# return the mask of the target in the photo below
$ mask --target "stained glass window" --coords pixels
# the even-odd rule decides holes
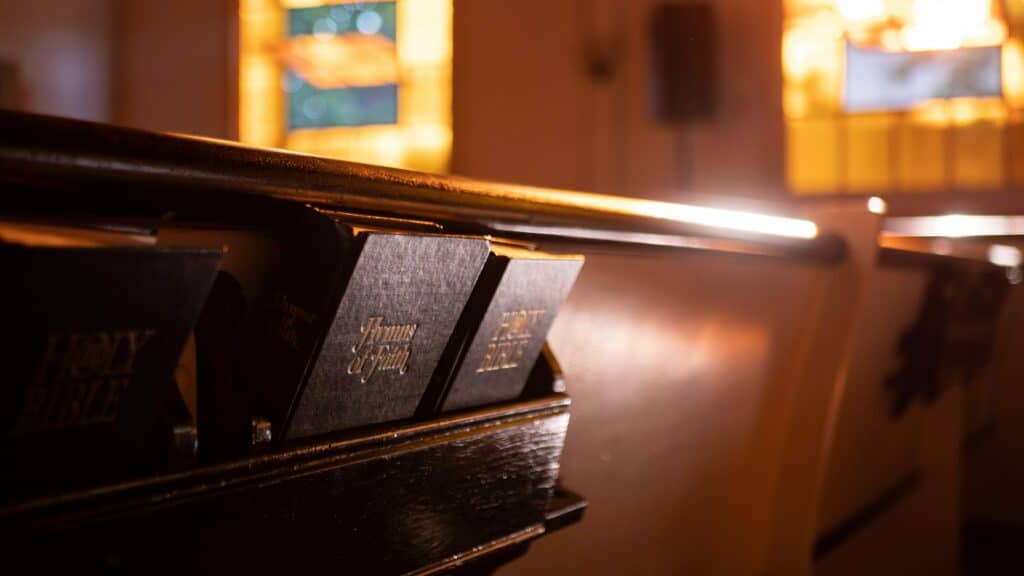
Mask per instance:
[[[240,137],[243,141],[364,162],[433,171],[446,171],[451,141],[451,0],[344,1],[292,0],[242,0],[240,16]]]
[[[399,80],[396,45],[395,2],[363,3],[288,9],[287,40],[284,45],[285,62],[283,83],[288,103],[287,129],[396,124],[398,120],[398,86]]]
[[[787,182],[792,191],[802,194],[858,194],[1024,188],[1024,0],[784,0],[783,61],[783,110],[786,121]]]

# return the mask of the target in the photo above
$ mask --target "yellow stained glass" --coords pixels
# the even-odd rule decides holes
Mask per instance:
[[[897,118],[889,114],[864,114],[848,116],[845,121],[846,183],[850,191],[864,194],[888,190],[895,184],[895,152]]]
[[[953,188],[962,190],[979,189],[997,189],[1004,185],[1003,171],[1004,161],[1003,133],[1004,129],[1002,125],[989,121],[978,121],[954,127],[950,138],[951,150],[950,158]]]
[[[1020,138],[1024,92],[1024,0],[785,0],[782,48],[783,82],[783,109],[787,130],[787,180],[791,191],[801,194],[858,194],[1006,188],[1020,185],[1024,142]],[[984,72],[996,78],[996,88],[979,89],[981,73],[965,79],[967,97],[956,91],[907,99],[906,105],[865,111],[850,106],[852,65],[885,61],[889,55],[901,55],[899,63],[925,63],[945,58],[944,53],[957,57],[981,70],[989,62],[995,63]],[[900,66],[892,63],[889,76],[899,76]],[[860,92],[872,96],[878,91],[871,87]],[[882,73],[879,82],[893,81]]]
[[[841,165],[839,155],[839,123],[833,118],[818,118],[796,119],[787,122],[787,170],[791,186],[807,194],[819,193],[824,194],[834,193],[840,186]]]
[[[942,189],[946,182],[946,131],[944,126],[920,122],[901,120],[897,124],[895,179],[897,190],[903,192],[924,192]]]
[[[243,142],[363,162],[435,172],[448,171],[451,143],[452,0],[386,0],[355,2],[348,0],[240,0],[239,111],[239,137]]]

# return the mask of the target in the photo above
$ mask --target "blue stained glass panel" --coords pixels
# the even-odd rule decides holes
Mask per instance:
[[[930,100],[969,97],[1002,97],[1001,47],[974,47],[942,51],[920,52],[892,52],[860,47],[848,42],[846,52],[846,71],[844,109],[848,112],[901,111]]]
[[[282,81],[286,94],[288,131],[297,129],[397,124],[398,118],[398,85],[394,83],[372,86],[351,86],[335,88],[324,88],[315,86],[301,76],[298,70],[286,65]],[[306,36],[329,38],[333,36],[360,35],[384,37],[393,44],[397,41],[396,26],[396,2],[358,2],[306,8],[288,9],[287,14],[287,39]]]

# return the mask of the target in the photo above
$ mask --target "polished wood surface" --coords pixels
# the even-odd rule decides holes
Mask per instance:
[[[238,216],[240,205],[271,210],[269,199],[300,202],[333,209],[429,220],[442,224],[447,231],[539,240],[551,239],[578,244],[650,245],[701,251],[727,251],[831,261],[841,259],[846,248],[835,236],[823,235],[812,238],[792,238],[742,232],[686,222],[684,205],[425,174],[266,149],[249,148],[235,143],[202,138],[151,133],[77,121],[0,111],[0,180],[9,184],[3,203],[4,210],[40,210],[80,214],[115,212],[160,217],[172,212],[181,217]],[[19,187],[47,191],[29,195],[16,193]]]
[[[383,428],[376,432],[315,443],[191,471],[24,502],[0,509],[0,526],[8,567],[109,569],[113,566],[130,572],[169,572],[253,569],[262,574],[274,567],[284,570],[332,568],[360,573],[436,573],[524,544],[543,534],[549,521],[553,530],[579,517],[582,501],[563,492],[549,507],[549,497],[559,473],[558,458],[567,428],[569,400],[561,394],[477,411],[425,423]]]
[[[504,569],[504,574],[574,571],[589,573],[829,574],[837,559],[860,555],[856,566],[869,572],[884,569],[899,534],[926,522],[909,541],[925,552],[930,546],[955,546],[956,519],[943,508],[954,500],[959,427],[954,419],[961,390],[945,391],[936,405],[916,405],[906,419],[893,422],[885,381],[900,364],[899,340],[917,318],[924,289],[935,265],[965,272],[992,265],[970,258],[948,258],[927,251],[898,253],[876,242],[883,220],[859,203],[826,208],[811,216],[825,231],[840,234],[850,247],[847,260],[835,266],[733,256],[648,251],[634,254],[588,252],[588,264],[550,338],[567,374],[568,389],[576,401],[563,464],[563,478],[588,496],[591,504],[586,521],[574,529],[537,543],[528,556]],[[873,503],[896,483],[918,470],[923,489],[901,494],[885,513],[870,514]],[[851,518],[870,517],[843,537],[820,563],[814,563],[815,543]],[[892,567],[922,562],[911,549],[902,548]],[[934,565],[948,564],[948,557],[936,556]],[[928,524],[928,509],[941,513]]]
[[[553,329],[551,340],[565,371],[568,392],[574,397],[573,417],[562,465],[564,482],[586,495],[590,504],[584,523],[536,543],[527,556],[503,570],[502,574],[572,573],[601,574],[760,574],[769,550],[781,463],[789,433],[786,423],[794,396],[804,380],[800,361],[811,355],[833,272],[830,266],[728,255],[655,253],[642,254],[590,254],[577,285]]]

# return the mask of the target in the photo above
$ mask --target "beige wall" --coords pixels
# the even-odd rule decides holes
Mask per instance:
[[[512,2],[496,2],[476,0],[456,0],[454,10],[454,84],[453,97],[454,135],[453,168],[456,172],[486,178],[563,187],[578,187],[579,124],[577,105],[581,86],[572,18],[575,10],[573,1],[523,0]]]
[[[685,127],[655,122],[649,111],[651,75],[648,29],[656,0],[578,0],[497,2],[455,0],[455,130],[454,171],[470,176],[676,200],[701,193],[774,197],[781,194],[783,178],[780,57],[781,3],[756,0],[714,0],[717,34],[718,113],[713,120]],[[608,53],[614,73],[605,81],[587,75],[587,53]]]
[[[111,67],[110,63],[113,5],[112,0],[0,0],[0,60],[12,61],[17,69],[20,96],[18,108],[28,111],[102,121],[111,119],[110,91]]]
[[[140,128],[199,134],[218,137],[231,137],[236,131],[233,75],[235,0],[177,0],[171,3],[154,0],[0,0],[0,59],[14,62],[18,72],[21,95],[17,107],[27,111],[115,123]]]
[[[170,2],[155,0],[118,0],[116,4],[113,67],[113,120],[119,124],[140,128],[179,132],[226,138],[236,134],[233,69],[236,3],[232,0],[177,0]]]

